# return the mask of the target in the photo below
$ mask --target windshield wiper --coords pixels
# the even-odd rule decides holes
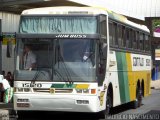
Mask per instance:
[[[34,84],[37,79],[40,75],[41,74],[43,74],[45,77],[46,75],[43,71],[39,70],[37,70],[31,82],[31,84]]]
[[[53,68],[54,72],[58,77],[59,79],[63,79],[61,80],[66,82],[65,79],[61,73],[57,70]]]
[[[66,65],[62,56],[60,52],[60,46],[58,41],[58,64],[60,60],[61,61],[62,61],[64,69],[65,69],[65,73],[67,78],[67,82],[70,82],[68,83],[73,84],[73,82],[71,78],[70,74],[67,67],[66,66]]]
[[[37,80],[38,76],[39,77],[42,73],[44,77],[45,76],[47,79],[47,76],[44,71],[49,72],[43,69],[37,69],[37,70],[32,80]]]
[[[37,71],[34,76],[31,82],[32,83],[34,84],[37,79],[40,75],[40,74],[44,74],[42,75],[45,76],[47,75],[43,72],[45,71],[38,70]],[[58,70],[54,69],[53,69],[55,74],[59,77],[57,78],[63,79],[65,81],[64,77],[62,76]]]

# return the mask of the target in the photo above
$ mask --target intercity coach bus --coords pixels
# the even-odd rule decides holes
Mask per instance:
[[[127,103],[132,103],[133,107],[136,108],[140,106],[142,101],[142,98],[150,94],[151,68],[150,36],[149,30],[143,25],[136,24],[130,21],[125,17],[108,10],[94,7],[49,7],[45,8],[37,8],[23,11],[20,19],[19,32],[16,36],[16,47],[15,70],[14,93],[14,108],[17,112],[24,111],[54,111],[77,112],[82,112],[101,113],[105,116],[109,114],[110,108]],[[22,60],[24,45],[29,45],[36,57],[35,64],[35,68],[25,69]]]

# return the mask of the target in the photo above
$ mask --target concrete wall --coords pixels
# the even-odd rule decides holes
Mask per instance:
[[[20,15],[8,13],[0,12],[0,19],[2,19],[2,32],[18,32],[18,28],[20,17]],[[6,45],[2,45],[2,70],[5,70],[7,74],[8,70],[9,71],[13,72],[14,68],[14,47],[15,47],[13,44],[12,49],[12,56],[11,58],[7,58],[6,55],[6,50],[7,46]]]

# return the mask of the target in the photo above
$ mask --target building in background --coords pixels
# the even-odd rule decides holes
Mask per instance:
[[[15,40],[15,36],[12,36],[18,31],[18,27],[20,16],[17,14],[10,13],[4,12],[0,12],[0,19],[2,19],[2,38],[3,36],[2,41],[3,39],[2,44],[2,70],[6,71],[6,73],[9,71],[13,72],[14,68],[14,56]],[[10,39],[13,44],[9,47],[12,47],[11,54],[10,56],[7,56],[7,44],[11,44],[9,42]]]

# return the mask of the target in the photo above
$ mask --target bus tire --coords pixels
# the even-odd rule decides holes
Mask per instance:
[[[24,111],[17,111],[16,118],[18,119],[22,119],[24,116]]]
[[[135,109],[141,106],[142,102],[142,96],[143,98],[142,91],[141,87],[138,87],[137,85],[136,94],[136,99],[137,100],[133,101],[133,108]]]
[[[107,92],[106,105],[105,111],[104,109],[101,113],[100,111],[100,116],[102,119],[106,119],[110,113],[110,112],[112,105],[112,98],[110,93],[108,92]]]

